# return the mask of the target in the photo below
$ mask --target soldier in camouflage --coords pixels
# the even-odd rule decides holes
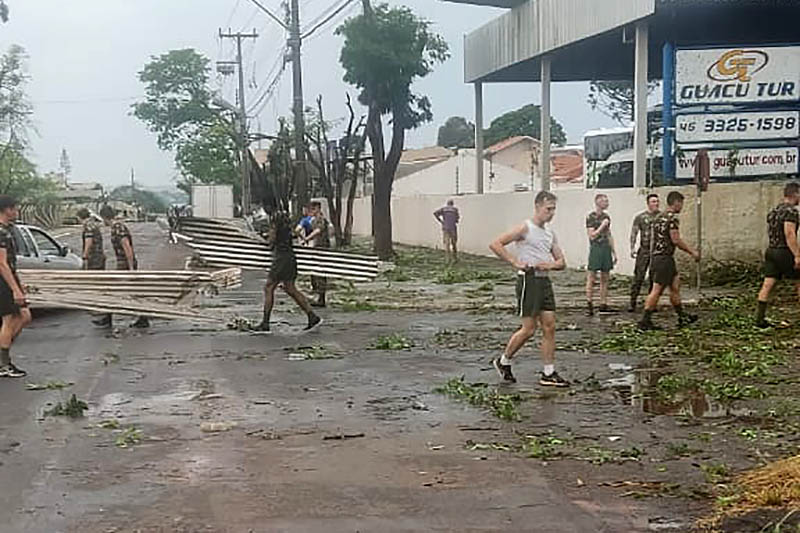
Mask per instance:
[[[80,208],[76,215],[79,221],[83,226],[82,236],[83,242],[82,255],[84,270],[105,270],[106,263],[106,259],[103,248],[103,238],[100,223],[90,212],[87,208]],[[92,323],[100,327],[111,327],[112,323],[112,318],[110,314],[102,314],[93,319]]]
[[[14,222],[18,215],[17,202],[9,196],[0,195],[0,315],[2,319],[2,325],[0,329],[0,377],[19,378],[26,376],[25,371],[17,367],[12,363],[10,353],[11,345],[24,328],[31,322],[31,315],[28,305],[26,294],[17,274],[16,246],[14,238]]]
[[[310,243],[315,248],[329,249],[331,247],[330,234],[330,223],[324,216],[320,202],[314,201],[309,204],[309,214],[313,218],[311,222],[311,231],[304,239],[306,243]],[[327,278],[319,276],[312,276],[311,278],[313,291],[317,294],[318,298],[316,302],[311,302],[312,307],[326,307]]]
[[[653,224],[659,214],[660,200],[658,195],[650,192],[647,196],[647,210],[640,213],[635,217],[632,226],[630,238],[630,245],[631,255],[635,260],[634,280],[631,285],[629,312],[635,312],[638,297],[643,283],[649,272],[652,253],[652,242]],[[652,288],[652,275],[649,275],[649,292]],[[640,243],[637,251],[637,236]]]
[[[138,270],[138,262],[134,252],[132,236],[128,227],[120,220],[116,218],[116,212],[110,205],[104,205],[100,211],[100,215],[106,226],[110,227],[111,242],[116,258],[116,270]],[[130,326],[137,328],[145,328],[149,327],[149,321],[147,317],[141,316]]]

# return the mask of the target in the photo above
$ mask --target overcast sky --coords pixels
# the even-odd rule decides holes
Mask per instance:
[[[235,59],[233,43],[217,39],[218,28],[257,31],[261,37],[244,45],[247,103],[255,103],[266,90],[286,41],[283,30],[261,13],[249,0],[20,0],[6,0],[11,10],[9,23],[0,26],[0,42],[4,50],[11,44],[23,45],[30,57],[30,95],[35,107],[34,119],[39,133],[33,137],[32,156],[42,172],[56,170],[62,148],[69,152],[75,181],[98,181],[109,185],[127,183],[133,166],[138,183],[150,186],[168,186],[175,175],[172,155],[158,150],[154,137],[129,113],[130,105],[144,92],[136,74],[151,57],[173,49],[193,47],[214,61]],[[414,88],[431,97],[435,121],[410,133],[407,147],[435,145],[437,128],[450,115],[474,116],[472,87],[463,83],[463,35],[496,16],[501,10],[447,3],[437,0],[405,0],[405,4],[433,22],[436,30],[450,43],[452,58]],[[343,81],[338,59],[341,40],[332,34],[336,24],[328,24],[304,42],[303,68],[306,103],[322,93],[329,118],[344,115],[344,92],[351,90]],[[570,142],[580,142],[585,130],[614,124],[586,104],[587,84],[571,83],[553,87],[553,115],[565,126]],[[526,104],[539,102],[539,84],[487,85],[484,90],[485,121]],[[273,133],[278,116],[288,116],[291,105],[291,76],[288,68],[252,122],[251,130]],[[301,23],[306,29],[336,1],[332,0],[301,0]],[[235,99],[236,76],[225,78],[215,75],[213,81],[230,101]],[[277,13],[280,9],[280,0],[259,0]],[[354,2],[335,22],[358,10],[360,2]]]

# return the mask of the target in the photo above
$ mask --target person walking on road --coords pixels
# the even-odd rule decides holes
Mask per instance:
[[[766,328],[772,326],[766,319],[766,313],[770,293],[779,280],[785,279],[794,281],[797,292],[800,298],[800,247],[797,236],[800,219],[797,208],[800,203],[800,185],[796,182],[790,182],[784,186],[783,201],[770,211],[767,217],[767,221],[769,244],[765,253],[764,270],[764,280],[758,296],[757,312],[755,321],[757,327]]]
[[[309,321],[303,331],[311,331],[323,323],[322,319],[316,315],[303,294],[297,289],[295,282],[297,275],[297,262],[292,246],[292,224],[288,215],[282,211],[273,216],[272,224],[269,230],[269,239],[273,246],[271,263],[264,291],[265,296],[262,322],[255,327],[256,331],[267,333],[271,332],[270,325],[271,314],[274,304],[274,295],[276,288],[280,285],[285,291],[307,315]]]
[[[13,343],[23,329],[30,323],[32,319],[25,292],[17,274],[17,267],[16,246],[13,234],[14,228],[14,222],[18,216],[18,208],[15,199],[6,195],[0,195],[0,316],[2,316],[2,326],[0,326],[0,377],[19,378],[28,375],[25,371],[15,366],[11,359],[10,351]]]
[[[116,218],[116,212],[110,205],[104,205],[101,209],[99,213],[105,224],[110,230],[111,243],[115,253],[116,259],[116,269],[120,271],[138,270],[138,262],[135,255],[132,237],[129,228],[120,220]],[[130,326],[134,328],[149,328],[149,321],[147,317],[141,316]]]
[[[434,218],[438,221],[442,229],[444,249],[447,255],[448,261],[454,263],[458,262],[457,241],[458,241],[457,230],[457,226],[460,221],[460,214],[458,209],[454,205],[454,201],[450,198],[445,205],[433,213]]]
[[[611,311],[607,304],[608,290],[610,273],[617,261],[613,238],[610,231],[611,218],[606,211],[609,206],[608,196],[604,194],[598,194],[595,198],[595,209],[586,216],[586,225],[590,246],[588,261],[586,287],[587,309],[586,314],[591,317],[594,313],[593,299],[594,295],[594,286],[599,278],[599,289],[600,305],[598,309],[601,313]]]
[[[83,225],[83,230],[82,234],[83,242],[83,249],[82,253],[83,263],[84,270],[105,270],[106,264],[106,259],[103,248],[103,237],[100,225],[99,223],[87,208],[80,208],[77,213],[77,218]],[[93,319],[92,323],[99,327],[112,327],[112,314],[102,314]]]
[[[553,218],[556,208],[556,196],[546,191],[540,191],[535,198],[533,217],[491,242],[490,248],[498,257],[511,264],[517,271],[516,293],[518,314],[521,318],[521,328],[510,338],[503,354],[491,362],[504,381],[515,383],[516,379],[512,371],[512,360],[521,347],[534,335],[538,323],[542,330],[541,354],[544,365],[538,382],[544,386],[565,387],[570,384],[555,371],[555,316],[556,304],[549,272],[566,269],[566,261],[555,234],[547,225]],[[516,257],[505,248],[511,243],[515,243],[517,251]]]
[[[680,235],[678,214],[683,210],[684,196],[676,191],[671,191],[667,198],[667,209],[657,217],[653,223],[653,238],[651,264],[650,268],[653,282],[653,286],[645,303],[644,315],[637,326],[643,330],[662,329],[652,322],[652,316],[656,309],[660,298],[665,288],[670,288],[670,301],[678,317],[678,324],[680,328],[695,322],[699,318],[695,315],[687,313],[683,310],[680,294],[680,278],[674,258],[674,249],[679,248],[693,257],[695,261],[699,261],[700,254],[683,241]]]
[[[331,245],[330,234],[330,223],[325,217],[322,211],[322,204],[318,201],[314,201],[309,204],[309,213],[311,217],[311,231],[304,239],[305,242],[315,248],[326,249],[330,249]],[[310,303],[311,307],[326,307],[327,278],[322,276],[311,276],[312,289],[317,295],[317,300]]]
[[[648,293],[652,288],[652,274],[648,277],[652,251],[652,236],[653,222],[659,214],[660,200],[658,195],[654,193],[649,193],[646,198],[647,210],[640,213],[634,218],[631,231],[630,240],[631,257],[635,259],[634,279],[631,285],[629,312],[635,312],[640,291],[646,276],[650,279]],[[639,247],[636,246],[638,236]]]

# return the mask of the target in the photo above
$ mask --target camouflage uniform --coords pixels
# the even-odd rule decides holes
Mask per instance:
[[[311,228],[312,233],[319,228],[319,233],[314,240],[314,248],[328,249],[331,247],[330,234],[330,223],[321,213],[313,218]],[[311,276],[312,290],[320,297],[320,301],[324,301],[325,294],[327,289],[327,278],[318,276]]]
[[[116,221],[112,223],[110,230],[111,236],[111,242],[115,252],[116,260],[116,266],[117,270],[137,270],[138,263],[134,252],[133,265],[129,264],[123,245],[125,239],[127,239],[133,251],[133,243],[130,231],[126,225],[120,221]]]
[[[88,255],[84,258],[86,270],[105,270],[106,258],[103,249],[103,238],[100,223],[92,218],[88,218],[83,225],[83,238],[84,244],[87,239],[92,239],[92,245],[88,251]]]

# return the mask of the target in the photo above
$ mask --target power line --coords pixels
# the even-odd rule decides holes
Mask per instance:
[[[241,0],[236,0],[236,2],[232,10],[229,15],[229,17],[225,25],[225,26],[229,26],[240,4]]]
[[[282,27],[288,30],[289,28],[287,24],[274,14],[270,10],[264,6],[257,0],[249,0],[267,14],[271,18]]]
[[[347,16],[354,8],[358,7],[358,4],[352,0],[350,0],[335,14],[331,15],[327,20],[320,24],[316,27],[309,31],[304,38],[308,43],[323,34],[316,34],[316,36],[310,36],[314,31],[323,25],[327,23],[338,16],[340,18],[343,16]]]

